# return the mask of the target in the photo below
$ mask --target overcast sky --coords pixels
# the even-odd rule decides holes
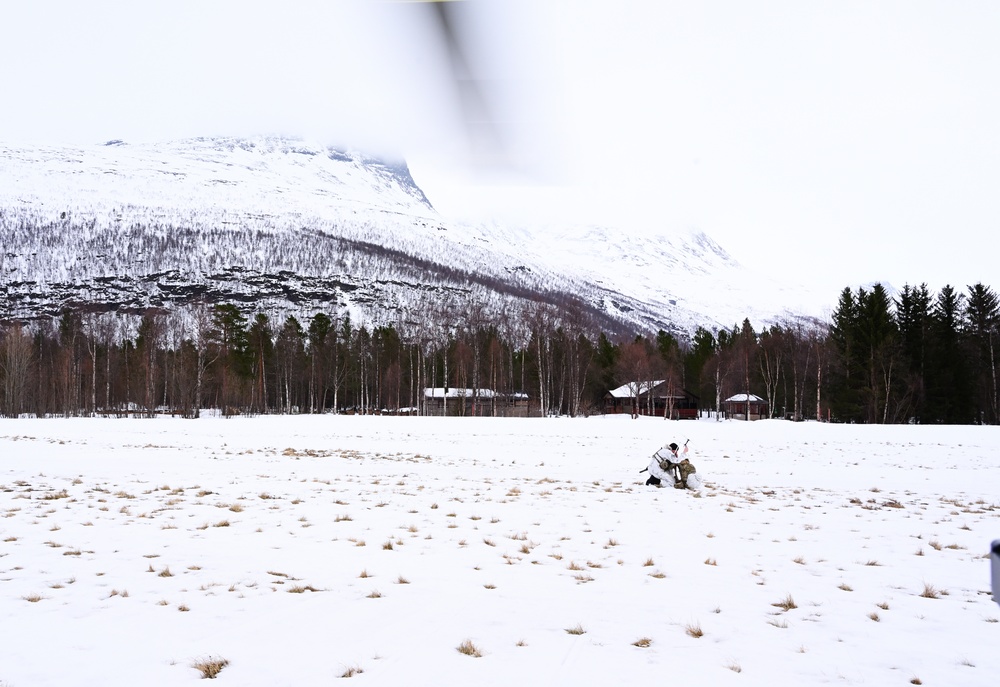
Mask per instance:
[[[503,215],[519,219],[601,221],[631,232],[696,228],[708,233],[744,264],[830,289],[832,302],[843,286],[877,280],[961,287],[979,280],[1000,290],[1000,238],[1000,2],[987,1],[824,1],[470,0],[455,4],[450,14],[468,70],[456,69],[434,10],[427,4],[371,0],[107,2],[36,1],[0,4],[4,36],[0,44],[0,137],[7,141],[92,143],[115,138],[137,141],[200,135],[284,134],[403,156],[437,208],[452,216]]]

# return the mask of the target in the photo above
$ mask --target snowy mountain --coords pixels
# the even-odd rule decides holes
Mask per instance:
[[[439,216],[402,162],[390,162],[355,152],[288,139],[200,138],[167,143],[132,145],[119,141],[86,147],[0,146],[0,318],[29,319],[56,313],[68,305],[133,312],[194,302],[235,302],[246,310],[307,315],[340,307],[363,321],[379,323],[411,322],[447,311],[457,318],[474,306],[493,312],[545,302],[563,311],[576,310],[614,331],[667,329],[684,335],[699,326],[731,326],[749,316],[755,325],[817,312],[806,292],[748,272],[706,234],[634,227],[578,226],[518,227],[493,223],[473,225],[450,222]]]

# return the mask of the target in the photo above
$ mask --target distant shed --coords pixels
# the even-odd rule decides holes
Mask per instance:
[[[746,393],[733,395],[722,402],[722,411],[730,418],[742,420],[756,420],[768,418],[768,405],[766,401],[758,396]]]
[[[529,396],[521,392],[504,393],[486,389],[428,387],[423,390],[425,411],[430,415],[446,415],[524,417],[529,416]]]
[[[666,380],[628,383],[607,392],[604,398],[604,413],[609,414],[632,413],[634,404],[640,415],[665,416],[675,419],[694,419],[698,418],[699,400],[698,396],[685,389],[679,388],[671,388]]]

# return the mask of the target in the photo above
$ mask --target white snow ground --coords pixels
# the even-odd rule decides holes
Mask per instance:
[[[988,546],[1000,533],[1000,427],[846,426],[782,422],[677,422],[619,417],[531,420],[312,416],[184,420],[2,420],[0,428],[0,686],[90,685],[193,685],[202,676],[193,664],[211,656],[227,659],[219,683],[245,686],[326,685],[346,675],[368,685],[646,685],[663,683],[697,685],[995,685],[1000,674],[1000,610],[989,593]],[[710,484],[700,495],[644,486],[640,470],[660,444],[690,437],[693,461]],[[467,639],[482,655],[476,658],[456,650]]]

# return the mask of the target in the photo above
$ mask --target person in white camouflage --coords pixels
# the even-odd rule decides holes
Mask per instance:
[[[680,477],[679,466],[681,459],[679,454],[680,448],[676,443],[671,443],[654,453],[648,468],[650,475],[646,482],[647,485],[659,486],[664,483],[668,486],[676,486]],[[686,444],[682,449],[685,456],[688,450]]]

